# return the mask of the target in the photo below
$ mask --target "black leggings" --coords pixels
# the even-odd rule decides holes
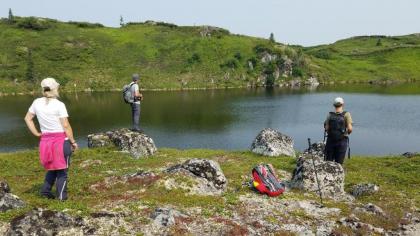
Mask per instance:
[[[348,146],[348,138],[344,138],[343,140],[335,141],[333,141],[329,139],[327,139],[326,150],[326,157],[327,161],[334,161],[338,163],[343,164],[347,150]]]

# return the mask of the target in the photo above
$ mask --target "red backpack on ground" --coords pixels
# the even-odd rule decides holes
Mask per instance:
[[[271,197],[279,196],[281,194],[285,191],[285,185],[279,181],[279,180],[276,176],[274,171],[271,165],[264,164],[260,164],[253,168],[252,172],[253,180],[252,186],[258,191],[261,193],[266,194]]]

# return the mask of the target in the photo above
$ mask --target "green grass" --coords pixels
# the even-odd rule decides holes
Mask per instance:
[[[375,36],[356,37],[339,41],[333,44],[307,48],[303,50],[310,56],[315,65],[314,72],[323,82],[337,81],[350,82],[363,82],[370,81],[382,83],[393,81],[411,81],[420,79],[420,34],[411,35],[394,37]],[[382,45],[376,46],[379,37],[381,38]]]
[[[111,149],[81,149],[73,156],[69,176],[69,200],[63,203],[55,200],[47,200],[40,197],[38,191],[43,181],[44,171],[39,163],[37,151],[30,151],[0,154],[0,179],[6,180],[12,188],[12,192],[20,197],[28,204],[27,208],[0,213],[0,221],[6,221],[34,207],[41,207],[57,210],[68,209],[69,213],[83,216],[116,202],[120,205],[135,209],[139,204],[151,207],[166,205],[172,205],[180,208],[201,207],[205,216],[210,217],[217,215],[230,216],[233,210],[240,206],[238,199],[240,195],[251,193],[250,189],[242,187],[242,183],[249,178],[252,167],[260,163],[271,163],[277,169],[281,169],[291,173],[295,166],[295,159],[286,157],[276,158],[269,158],[256,155],[246,151],[160,149],[158,153],[150,158],[135,160],[124,154]],[[387,228],[396,227],[404,212],[409,212],[420,205],[420,194],[418,190],[420,186],[420,156],[409,159],[400,157],[354,157],[345,162],[346,179],[345,184],[347,192],[355,183],[370,182],[380,185],[380,192],[371,196],[362,197],[357,200],[359,204],[371,202],[382,207],[390,218],[374,217],[362,214],[357,216],[368,222]],[[90,188],[91,185],[103,182],[106,177],[117,176],[136,172],[140,169],[160,173],[158,170],[184,161],[190,158],[204,158],[218,161],[228,180],[228,190],[220,196],[203,196],[189,195],[181,189],[167,190],[157,182],[146,185],[135,182],[128,184],[116,184],[111,188],[94,191]],[[286,199],[304,199],[315,200],[316,196],[304,196],[303,192],[294,190],[287,195],[279,196]],[[327,201],[327,206],[341,208],[343,216],[348,216],[352,209],[348,205],[339,202]],[[101,165],[93,165],[83,169],[80,164],[87,159],[103,161]],[[307,217],[301,212],[297,211],[293,214],[300,217]],[[165,178],[164,174],[160,174],[161,178]],[[147,191],[138,191],[142,189]]]
[[[155,25],[144,23],[133,24],[120,28],[101,27],[97,25],[65,23],[49,19],[27,18],[17,17],[15,24],[8,24],[5,19],[0,19],[0,37],[2,41],[0,48],[0,93],[16,93],[37,90],[39,81],[48,76],[58,78],[63,89],[69,91],[90,89],[99,91],[104,90],[119,89],[130,80],[131,74],[135,72],[142,74],[141,87],[145,89],[217,88],[262,85],[257,79],[263,75],[272,74],[274,64],[261,63],[262,51],[267,51],[280,57],[286,56],[292,60],[294,67],[300,69],[303,75],[295,74],[295,78],[306,79],[313,74],[323,82],[359,82],[376,81],[380,82],[416,80],[420,80],[420,35],[411,35],[396,37],[381,37],[382,46],[376,46],[378,37],[357,37],[339,41],[333,44],[314,47],[289,46],[271,43],[266,39],[231,34],[226,30],[221,29],[212,33],[212,37],[202,37],[200,33],[204,28],[187,26],[177,27],[161,24]],[[29,81],[28,73],[29,51],[33,65],[33,75],[36,81]],[[27,21],[44,26],[40,28],[25,28],[21,23]],[[249,70],[248,63],[255,58],[257,62],[253,70]],[[281,77],[275,83],[290,79]]]

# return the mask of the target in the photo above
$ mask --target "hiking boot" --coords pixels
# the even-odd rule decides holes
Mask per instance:
[[[41,193],[41,197],[49,199],[55,199],[55,196],[51,193]]]

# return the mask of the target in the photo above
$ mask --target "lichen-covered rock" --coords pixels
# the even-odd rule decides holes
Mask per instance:
[[[109,136],[105,133],[100,133],[96,134],[92,134],[88,135],[88,146],[89,148],[104,147],[110,147],[114,146]]]
[[[18,235],[22,236],[31,235],[40,235],[44,236],[55,235],[59,234],[62,235],[88,235],[94,233],[94,229],[87,227],[84,222],[82,218],[74,218],[64,213],[49,210],[39,209],[35,209],[25,214],[20,216],[13,219],[10,224],[10,227],[6,234],[8,236],[13,236]]]
[[[176,218],[179,217],[185,217],[185,215],[184,215],[178,211],[170,208],[157,208],[150,216],[153,220],[154,225],[158,226],[159,227],[167,227],[175,224],[176,222]]]
[[[375,205],[371,203],[367,203],[361,207],[357,207],[353,210],[356,212],[362,212],[369,213],[384,217],[386,216],[385,212],[380,207]]]
[[[12,194],[9,186],[6,182],[2,181],[0,181],[0,212],[4,212],[13,209],[23,207],[25,206],[25,203],[18,197]]]
[[[253,142],[251,146],[251,151],[258,154],[266,156],[279,156],[283,155],[288,156],[295,157],[295,151],[293,147],[293,139],[275,130],[268,128],[266,128],[259,133]]]
[[[122,129],[113,131],[109,131],[105,133],[94,134],[88,135],[88,148],[99,147],[103,147],[115,145],[117,147],[122,151],[130,153],[134,158],[138,158],[150,156],[154,154],[157,150],[157,149],[152,138],[143,133],[129,130],[129,129],[124,128]]]
[[[353,187],[351,191],[351,194],[355,197],[357,197],[365,195],[371,195],[379,191],[379,186],[376,185],[372,183],[361,183],[354,186]]]
[[[329,197],[335,199],[341,199],[346,195],[344,189],[344,179],[345,177],[344,170],[340,164],[335,162],[324,161],[322,144],[318,144],[314,144],[312,153],[309,153],[307,149],[299,158],[297,162],[297,166],[294,171],[292,179],[290,183],[290,187],[318,193],[319,192],[316,174],[317,173],[318,178],[323,197]]]
[[[339,223],[344,226],[348,227],[354,231],[356,232],[357,231],[361,229],[363,229],[366,233],[368,235],[375,235],[377,234],[382,235],[386,232],[385,231],[383,228],[379,228],[374,226],[370,224],[365,223],[360,221],[360,219],[353,215],[348,216],[350,217],[344,217],[339,220]]]
[[[182,183],[172,183],[170,179],[166,181],[165,186],[168,188],[179,187],[188,189],[193,191],[194,193],[202,195],[207,195],[220,194],[226,190],[227,186],[227,180],[219,165],[216,161],[211,160],[199,159],[190,159],[182,164],[173,166],[166,170],[167,173],[180,173],[194,178],[195,182],[192,186],[182,185]]]

